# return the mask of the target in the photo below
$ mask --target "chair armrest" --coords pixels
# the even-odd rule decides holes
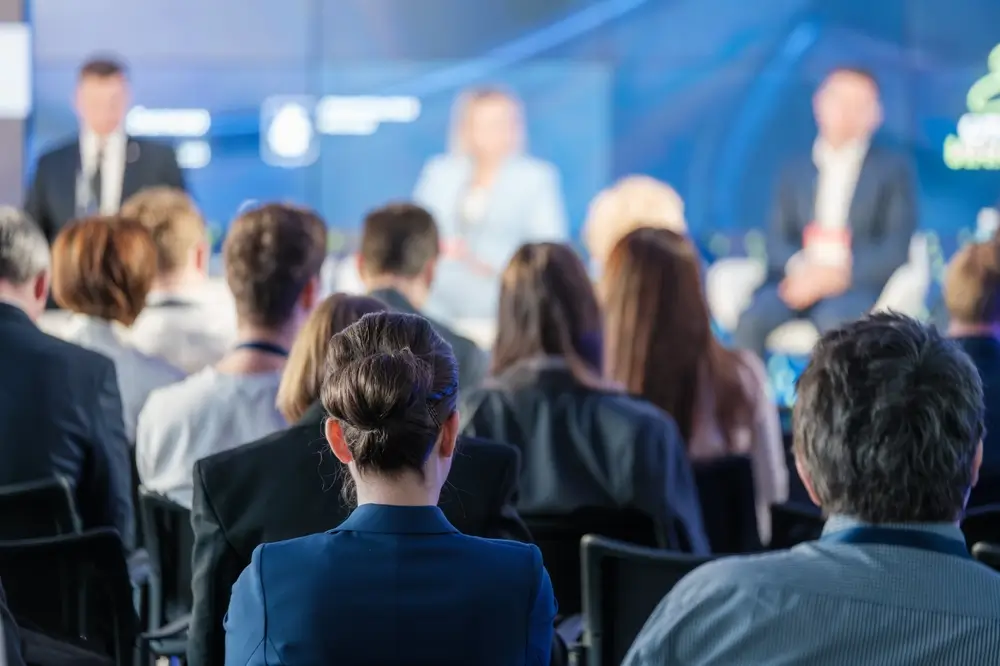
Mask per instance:
[[[146,632],[140,635],[140,640],[144,642],[149,642],[170,639],[178,637],[188,630],[192,615],[188,613],[167,624],[155,630]]]

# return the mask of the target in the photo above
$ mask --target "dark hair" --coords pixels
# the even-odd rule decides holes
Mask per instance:
[[[93,217],[79,220],[63,228],[55,239],[52,250],[52,292],[55,300],[62,308],[131,326],[142,310],[156,274],[157,259],[156,246],[148,230],[139,221],[115,217]]]
[[[950,317],[955,321],[967,324],[994,324],[1000,322],[1000,247],[995,240],[967,245],[955,254],[947,266],[944,283],[944,300]]]
[[[90,58],[80,66],[78,78],[83,79],[88,77],[105,78],[117,76],[123,77],[127,76],[127,70],[124,64],[120,61],[112,57],[104,56]]]
[[[824,82],[829,80],[837,74],[845,74],[860,77],[868,80],[873,85],[876,90],[880,89],[879,81],[873,71],[863,66],[849,65],[840,65],[831,69],[824,78]]]
[[[430,262],[437,258],[439,251],[439,236],[437,227],[431,214],[422,207],[408,203],[393,203],[371,211],[364,219],[360,253],[363,263],[363,270],[370,275],[395,275],[403,277],[417,277]]]
[[[684,236],[663,228],[641,228],[626,235],[615,247],[609,256],[601,282],[601,294],[605,312],[605,366],[608,378],[622,383],[629,392],[642,397],[670,414],[676,421],[685,440],[690,444],[697,398],[701,394],[701,382],[707,381],[715,400],[714,413],[731,451],[736,451],[734,434],[739,427],[751,425],[753,415],[752,398],[739,373],[744,364],[739,354],[724,348],[712,334],[709,311],[702,292],[698,253],[692,243]]]
[[[601,388],[602,327],[600,311],[591,283],[581,260],[569,246],[553,243],[534,243],[521,246],[510,260],[502,276],[496,339],[492,361],[492,374],[499,374],[519,362],[538,356],[556,356],[565,360],[577,381],[591,388]]]
[[[327,358],[326,373],[321,392],[321,400],[328,414],[339,422],[359,474],[374,473],[392,477],[408,470],[420,473],[437,440],[442,424],[455,412],[458,396],[458,368],[451,347],[423,317],[410,314],[382,312],[364,315],[358,322],[332,337]]]
[[[825,334],[817,344],[809,364],[798,381],[793,420],[795,456],[808,475],[824,510],[872,523],[951,522],[959,518],[971,487],[975,453],[984,433],[983,389],[976,367],[955,343],[913,319],[894,313],[876,313]]]
[[[237,312],[241,319],[258,326],[275,327],[285,324],[292,315],[297,301],[309,281],[319,275],[326,253],[326,228],[322,219],[313,211],[285,204],[269,204],[244,212],[233,221],[226,238],[223,250],[227,283],[234,296]]]

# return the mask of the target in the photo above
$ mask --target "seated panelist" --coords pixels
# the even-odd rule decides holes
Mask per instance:
[[[436,506],[458,450],[458,369],[451,348],[423,317],[399,313],[373,313],[332,337],[320,399],[327,414],[324,433],[336,458],[346,467],[358,507],[342,525],[326,532],[256,547],[249,564],[234,585],[226,621],[226,664],[244,666],[248,664],[549,664],[556,608],[552,588],[538,549],[534,545],[462,535]]]
[[[811,320],[823,333],[870,311],[894,271],[906,262],[910,239],[916,227],[916,205],[911,169],[905,157],[870,143],[882,120],[878,85],[872,74],[863,70],[843,67],[830,73],[814,96],[813,105],[819,132],[810,157],[804,156],[790,163],[780,178],[774,216],[767,237],[768,275],[739,321],[734,338],[739,346],[763,356],[768,335],[787,321],[801,318]]]

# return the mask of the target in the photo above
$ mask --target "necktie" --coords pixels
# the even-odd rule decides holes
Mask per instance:
[[[96,157],[95,167],[90,180],[91,200],[92,207],[99,213],[101,208],[102,196],[102,169],[104,149],[104,145],[99,145]]]

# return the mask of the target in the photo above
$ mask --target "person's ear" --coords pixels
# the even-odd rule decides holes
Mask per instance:
[[[355,259],[356,269],[359,276],[363,281],[366,277],[365,269],[365,265],[364,258],[360,252],[355,255]]]
[[[818,507],[823,508],[821,504],[810,477],[804,466],[797,456],[795,462],[796,471],[804,486],[811,501]]]
[[[338,421],[332,418],[328,418],[325,423],[325,435],[328,443],[335,457],[342,463],[346,465],[353,462],[353,457],[344,438],[342,427]]]
[[[319,300],[320,286],[319,276],[313,276],[306,284],[303,288],[299,300],[300,304],[305,312],[311,312]]]
[[[976,450],[972,464],[971,475],[971,483],[970,487],[974,487],[977,485],[979,478],[979,474],[983,458],[984,448],[982,438],[977,445]]]
[[[198,272],[203,275],[208,275],[208,265],[211,254],[209,241],[206,239],[195,246],[194,250],[193,265]]]
[[[459,430],[460,416],[457,408],[442,425],[440,437],[439,456],[443,458],[451,458],[454,454]]]
[[[43,271],[37,275],[34,281],[32,289],[32,294],[36,301],[42,302],[46,302],[48,298],[50,286],[49,274],[48,271]]]
[[[436,270],[437,259],[436,258],[429,261],[424,268],[421,274],[422,281],[428,289],[432,286],[434,281]]]

